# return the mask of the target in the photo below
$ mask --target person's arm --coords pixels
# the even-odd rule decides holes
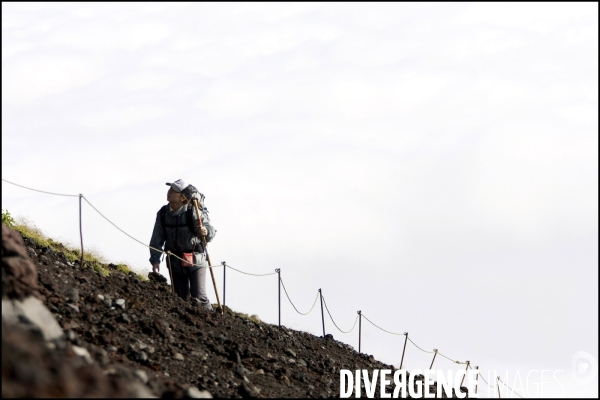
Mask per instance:
[[[212,241],[212,240],[216,234],[216,230],[212,225],[210,222],[210,219],[207,212],[201,212],[203,225],[207,230],[206,241],[208,242]]]
[[[160,268],[160,258],[162,254],[161,252],[153,249],[163,249],[165,243],[164,232],[160,219],[160,211],[156,214],[156,219],[150,243],[150,260],[149,260],[153,268],[153,272],[158,273]]]

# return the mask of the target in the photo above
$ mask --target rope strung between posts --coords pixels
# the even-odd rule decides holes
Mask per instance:
[[[286,296],[292,305],[296,312],[302,315],[308,315],[314,308],[316,304],[319,295],[318,291],[314,302],[310,310],[306,313],[301,313],[295,306],[291,300],[283,283],[282,279],[280,279],[281,285],[282,285],[284,289],[284,294],[285,292]]]
[[[524,397],[519,394],[514,390],[504,383],[500,378],[501,377],[497,377],[498,381],[500,381],[500,382],[514,393],[520,397],[522,398]]]
[[[363,312],[362,316],[373,325],[385,332],[388,333],[396,335],[404,335],[404,333],[402,334],[391,332],[384,329],[380,327],[375,324],[364,315],[364,313]],[[449,358],[438,351],[438,354],[447,359],[457,364],[467,364],[467,362],[462,362],[455,360]],[[417,345],[409,338],[407,339],[416,347],[423,352],[432,354],[435,352],[431,351],[427,351],[423,349]]]
[[[489,387],[493,389],[494,387],[494,386],[490,384],[484,379],[482,374],[480,372],[479,375],[481,378],[488,386]]]
[[[432,351],[427,351],[423,349],[417,345],[409,338],[407,339],[416,347],[420,350],[426,353],[432,353],[432,354],[436,352]]]
[[[404,336],[406,334],[404,333],[396,333],[388,331],[380,327],[367,318],[364,314],[365,313],[361,313],[362,317],[364,318],[373,325],[379,329],[387,333],[400,336]]]
[[[494,386],[489,384],[485,379],[479,370],[477,370],[478,375],[479,375],[484,382],[491,388],[494,388]],[[469,368],[473,369],[469,364],[468,367]]]
[[[13,185],[30,190],[42,193],[59,196],[72,197],[80,197],[80,195],[79,194],[75,195],[71,194],[64,194],[49,192],[31,188],[14,183],[6,180],[2,178],[2,181],[6,182]]]
[[[470,366],[471,365],[466,362],[462,362],[455,360],[449,358],[438,351],[437,354],[438,354],[447,359],[457,364],[467,364],[470,368]],[[416,347],[420,350],[426,353],[430,353],[431,354],[435,353],[435,351],[427,351],[415,344],[409,336],[408,341],[409,341]]]
[[[452,359],[444,355],[438,351],[438,354],[447,359],[453,362],[453,363],[460,364],[467,364],[467,362],[462,362],[455,360]]]
[[[183,259],[172,253],[170,253],[171,257],[173,257],[179,259],[179,260],[187,263],[188,261]],[[191,264],[192,266],[207,267],[209,266],[202,264]],[[221,263],[217,265],[212,265],[209,267],[214,268],[222,267]],[[163,251],[161,252],[166,254],[166,251]],[[146,245],[146,247],[151,248],[151,247]],[[161,250],[156,250],[159,251]],[[154,249],[153,247],[152,249]]]
[[[326,309],[334,325],[340,332],[344,333],[348,333],[352,331],[356,325],[356,323],[358,320],[358,314],[351,329],[347,331],[344,331],[339,328],[333,319],[330,312],[328,308],[324,297],[322,297]]]
[[[144,246],[156,251],[163,253],[166,253],[161,249],[157,249],[153,247],[149,246],[130,235],[126,232],[124,231],[115,224],[105,216],[96,208],[93,206],[85,196],[82,196],[85,201],[99,214],[111,224],[120,231],[135,241],[143,245]]]
[[[277,274],[277,272],[268,273],[264,274],[257,274],[249,273],[239,270],[228,265],[224,265],[227,267],[243,274],[254,276],[267,276]]]

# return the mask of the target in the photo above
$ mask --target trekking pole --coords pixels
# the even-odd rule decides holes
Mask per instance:
[[[224,311],[220,301],[218,290],[217,288],[213,270],[212,269],[210,258],[208,253],[206,249],[207,247],[206,239],[204,235],[201,235],[202,241],[206,254],[213,285],[217,299],[218,305],[221,310],[222,315]],[[193,199],[194,206],[196,211],[199,225],[201,229],[203,225],[202,223],[201,216],[197,201],[196,199]]]
[[[170,250],[167,250],[167,260],[169,273],[171,281],[171,288],[173,293],[175,292],[174,287],[174,283],[173,279],[172,270],[170,259],[171,254]]]

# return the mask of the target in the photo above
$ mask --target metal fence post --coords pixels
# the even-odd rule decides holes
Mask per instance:
[[[83,268],[84,264],[84,249],[83,245],[82,226],[82,199],[83,195],[79,193],[79,228],[80,232],[81,250],[81,256],[80,267]]]
[[[477,397],[478,389],[478,384],[479,370],[478,372],[479,367],[477,365],[475,368],[477,371],[475,387],[475,397]]]
[[[405,332],[405,341],[403,349],[401,361],[400,366],[400,370],[402,369],[403,361],[405,353],[405,350],[408,338],[408,332]]]
[[[319,293],[321,301],[320,300],[321,306],[322,320],[323,338],[325,338],[325,330],[324,321],[323,304],[323,298],[321,288],[318,289]]]
[[[460,386],[462,386],[466,377],[470,363],[471,362],[467,360],[466,362],[467,364],[465,371],[465,374],[462,379],[461,382]]]
[[[278,326],[281,327],[281,300],[280,302],[281,297],[280,294],[281,290],[281,286],[280,269],[276,267],[275,271],[278,275]]]
[[[430,371],[432,368],[434,363],[438,350],[439,349],[434,349],[434,354],[432,362],[429,369]]]
[[[223,311],[225,311],[226,289],[226,262],[224,261],[221,263],[223,267]]]
[[[359,343],[358,350],[360,354],[361,352],[361,323],[362,317],[361,310],[358,311],[359,319]]]
[[[501,398],[500,386],[499,384],[500,380],[499,382],[499,378],[497,375],[497,385],[499,398]]]

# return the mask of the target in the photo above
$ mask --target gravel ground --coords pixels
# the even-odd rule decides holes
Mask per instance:
[[[241,315],[204,311],[195,299],[182,299],[171,293],[169,285],[154,279],[142,281],[133,273],[125,274],[109,263],[110,276],[104,277],[91,268],[81,268],[78,263],[69,263],[65,255],[42,246],[3,225],[2,265],[3,311],[2,340],[2,397],[203,397],[258,397],[327,398],[340,396],[340,369],[391,369],[395,368],[375,360],[371,355],[359,353],[346,344],[337,341],[330,335],[322,337],[265,323],[257,323]],[[58,333],[36,328],[29,324],[10,322],[4,306],[25,299],[40,299],[56,320],[60,329]]]

